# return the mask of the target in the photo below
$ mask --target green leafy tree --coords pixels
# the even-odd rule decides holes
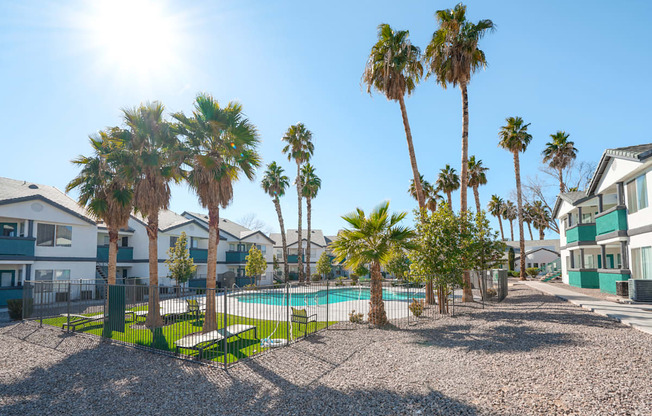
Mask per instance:
[[[347,268],[354,269],[361,265],[371,263],[371,288],[369,322],[373,325],[381,326],[387,324],[387,318],[382,297],[382,284],[381,265],[386,263],[392,250],[400,248],[407,249],[415,248],[412,240],[415,235],[412,229],[399,225],[408,213],[403,212],[396,214],[389,214],[389,202],[384,202],[367,215],[360,207],[355,212],[342,217],[350,227],[341,231],[331,246],[337,261],[344,261]]]
[[[331,274],[332,270],[332,259],[325,250],[320,256],[317,262],[316,267],[316,272],[321,275],[327,278]]]
[[[277,258],[276,255],[273,255],[273,265],[274,275],[276,278],[280,269],[280,266]]]
[[[508,252],[508,266],[510,271],[514,271],[515,269],[515,252],[514,248],[510,246]]]
[[[491,229],[489,222],[483,210],[475,215],[473,220],[469,225],[469,229],[471,233],[471,243],[469,249],[471,256],[469,256],[470,265],[470,269],[475,270],[478,275],[481,292],[484,300],[486,293],[485,281],[483,277],[486,271],[497,266],[500,263],[506,248],[506,244],[498,239],[498,234]]]
[[[176,242],[174,247],[168,248],[168,259],[164,260],[168,267],[170,277],[176,281],[177,291],[177,295],[179,295],[181,285],[189,281],[195,273],[197,267],[194,263],[193,259],[190,255],[187,245],[187,236],[185,232],[182,232]]]
[[[266,271],[267,263],[261,251],[254,245],[252,245],[246,258],[245,273],[252,278],[252,284],[254,279],[259,280],[262,274]]]
[[[284,196],[289,184],[289,178],[284,173],[284,169],[275,162],[271,162],[267,167],[262,180],[261,185],[264,190],[273,200],[279,223],[282,243],[284,272],[284,277],[283,281],[287,282],[289,278],[288,252],[286,235],[284,223],[280,202],[280,197]]]
[[[558,176],[560,193],[563,193],[567,191],[563,176],[564,169],[566,169],[577,156],[577,149],[574,145],[573,141],[568,140],[569,134],[563,131],[558,131],[554,134],[550,135],[552,141],[547,143],[545,148],[542,153],[544,163],[548,163],[549,167],[558,171]]]
[[[405,279],[410,271],[410,261],[408,256],[405,250],[397,249],[392,251],[386,264],[385,269],[391,274],[400,279]]]

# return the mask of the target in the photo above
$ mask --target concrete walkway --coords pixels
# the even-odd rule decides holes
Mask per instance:
[[[570,290],[540,282],[532,281],[522,282],[532,288],[551,295],[580,306],[597,314],[609,317],[634,328],[652,335],[652,305],[634,304],[623,304],[602,300]]]

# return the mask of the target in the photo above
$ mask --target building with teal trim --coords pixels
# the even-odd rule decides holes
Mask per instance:
[[[652,143],[605,150],[585,192],[569,192],[558,196],[553,212],[560,225],[560,248],[563,281],[571,286],[599,289],[603,292],[616,294],[616,281],[632,279],[652,279],[652,212],[649,196],[652,191]]]

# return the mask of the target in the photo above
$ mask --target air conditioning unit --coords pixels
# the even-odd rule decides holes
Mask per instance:
[[[652,302],[652,280],[648,279],[629,279],[629,296],[631,300],[638,302]]]

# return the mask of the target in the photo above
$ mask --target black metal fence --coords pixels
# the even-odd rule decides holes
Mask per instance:
[[[23,293],[23,317],[41,324],[59,327],[66,331],[83,333],[101,337],[108,341],[122,343],[162,353],[227,367],[243,359],[277,348],[285,346],[324,329],[356,329],[368,323],[371,292],[369,282],[330,281],[284,284],[251,288],[225,288],[221,289],[187,288],[183,291],[175,291],[165,287],[151,287],[131,284],[107,285],[104,280],[92,281],[56,281],[52,282],[26,281]],[[382,291],[384,308],[390,324],[400,327],[412,326],[427,318],[436,318],[440,313],[439,305],[426,303],[426,284],[384,281]],[[464,313],[464,308],[461,303],[462,288],[449,286],[446,295],[450,314]],[[485,304],[480,291],[477,287],[473,292],[476,306]]]

